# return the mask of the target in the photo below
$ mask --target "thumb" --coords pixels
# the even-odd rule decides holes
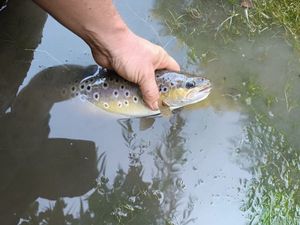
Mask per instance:
[[[156,69],[165,69],[173,71],[180,71],[180,67],[179,65],[174,58],[169,55],[168,54],[164,49],[161,54],[163,54],[162,60],[161,61],[157,67]]]
[[[146,75],[142,76],[143,78],[139,83],[140,88],[145,102],[152,110],[158,110],[158,105],[159,93],[157,83],[156,85],[154,70]]]
[[[173,71],[180,71],[180,67],[178,63],[175,60],[175,59],[170,56],[168,56],[166,60],[160,64],[160,68],[158,69],[167,69]]]

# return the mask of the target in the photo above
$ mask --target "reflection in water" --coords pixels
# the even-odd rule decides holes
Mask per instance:
[[[4,113],[10,106],[16,96],[17,91],[25,76],[33,58],[33,51],[41,41],[43,27],[47,17],[46,13],[37,6],[30,0],[10,0],[7,7],[0,12],[0,58],[0,115]],[[1,1],[0,6],[1,8]]]
[[[12,106],[10,112],[1,117],[1,184],[0,188],[1,206],[0,213],[11,221],[17,217],[26,209],[21,224],[149,224],[239,224],[244,224],[247,216],[250,224],[296,224],[299,220],[299,134],[300,92],[299,65],[289,47],[274,32],[265,32],[250,40],[237,33],[232,34],[227,22],[219,26],[229,15],[227,2],[199,0],[191,1],[157,0],[154,9],[155,15],[160,18],[164,33],[175,35],[178,41],[187,45],[189,66],[204,69],[214,85],[213,95],[205,103],[194,105],[180,114],[176,114],[169,120],[158,118],[146,121],[135,119],[120,121],[121,127],[111,119],[106,129],[99,128],[99,117],[89,114],[95,126],[91,125],[82,119],[87,132],[83,136],[81,129],[69,139],[49,138],[49,111],[53,104],[69,97],[52,94],[51,90],[59,90],[67,74],[84,74],[85,69],[72,67],[62,76],[39,76],[19,94],[14,104],[5,102],[5,107]],[[71,203],[69,198],[57,199],[63,196],[78,196],[92,188],[94,178],[101,174],[92,190],[80,199],[78,206]],[[94,146],[111,146],[111,153],[101,154],[97,163]],[[31,204],[39,196],[57,200],[47,206],[41,199]],[[67,136],[66,130],[51,126],[54,136],[58,133]],[[244,138],[240,138],[240,126],[244,127]],[[129,169],[121,169],[127,166],[125,152],[129,159]],[[202,105],[209,105],[208,110],[198,110]],[[113,163],[121,165],[115,174]],[[237,189],[235,181],[241,179],[241,184]],[[63,112],[69,112],[73,110],[63,108]],[[51,111],[51,120],[56,116]],[[142,1],[134,5],[144,5]],[[160,126],[164,135],[160,136]],[[51,49],[56,46],[51,42]],[[105,165],[112,167],[109,171]],[[240,171],[237,165],[245,171]]]
[[[244,204],[243,209],[248,213],[251,220],[251,224],[296,224],[300,221],[299,200],[299,188],[300,182],[299,165],[300,157],[298,149],[291,145],[285,135],[273,127],[268,119],[261,115],[257,115],[247,126],[245,132],[245,142],[239,147],[241,156],[246,157],[252,162],[249,168],[256,176],[248,187],[248,201]]]
[[[161,19],[164,33],[176,35],[175,36],[189,47],[189,63],[206,69],[207,76],[211,79],[214,85],[215,94],[210,98],[212,107],[226,104],[222,95],[230,99],[246,116],[241,122],[245,128],[244,138],[236,141],[238,155],[235,160],[245,169],[253,174],[253,179],[249,182],[242,210],[247,211],[248,224],[299,224],[300,219],[299,190],[299,172],[300,165],[299,150],[300,144],[299,140],[300,130],[299,118],[300,108],[300,96],[299,92],[300,82],[298,75],[300,67],[299,58],[285,42],[277,28],[265,27],[263,23],[260,27],[261,31],[252,29],[245,22],[241,9],[237,8],[228,1],[209,1],[203,0],[181,1],[157,0],[153,12]],[[167,5],[170,11],[164,10]],[[232,109],[230,105],[225,110]]]
[[[156,148],[154,154],[155,160],[155,164],[157,168],[157,173],[154,178],[157,186],[163,195],[162,204],[161,204],[163,212],[166,218],[170,219],[168,222],[172,224],[171,221],[176,221],[176,224],[188,224],[193,221],[193,218],[190,218],[191,213],[193,210],[193,201],[190,197],[187,204],[187,208],[183,208],[182,212],[179,211],[180,208],[179,205],[182,204],[181,199],[184,195],[184,191],[185,185],[181,177],[181,170],[184,164],[187,162],[186,158],[187,150],[185,146],[186,139],[184,138],[183,129],[185,125],[185,121],[177,112],[170,120],[171,126],[163,141],[161,145]]]
[[[91,221],[85,224],[157,224],[172,224],[172,221],[178,221],[177,214],[177,209],[181,196],[181,189],[183,185],[180,178],[180,168],[185,161],[184,158],[185,151],[184,144],[184,140],[180,133],[181,133],[184,126],[184,121],[178,113],[170,119],[171,126],[163,140],[162,144],[153,152],[157,169],[157,174],[152,178],[152,182],[147,182],[143,180],[143,166],[139,158],[143,152],[140,145],[135,142],[135,134],[132,125],[132,121],[128,120],[122,124],[124,140],[133,153],[129,156],[131,164],[127,173],[119,169],[112,185],[110,186],[107,178],[103,177],[99,179],[97,190],[88,198],[89,208],[85,215],[86,218],[89,212],[89,219],[84,221]],[[187,224],[191,221],[188,217],[192,209],[188,208],[184,213],[182,220],[179,224]]]
[[[93,74],[95,67],[66,66],[64,65],[47,69],[36,75],[29,84],[20,92],[8,113],[0,117],[1,124],[0,133],[0,159],[1,163],[0,176],[1,181],[0,190],[0,219],[8,224],[15,224],[18,219],[28,205],[38,197],[42,197],[50,199],[55,199],[66,196],[70,197],[75,196],[82,195],[93,187],[96,178],[98,174],[96,162],[96,152],[95,144],[90,141],[59,138],[48,138],[49,132],[49,122],[50,116],[49,111],[56,102],[63,101],[71,96],[62,95],[62,87],[68,86],[69,82]]]
[[[34,221],[41,222],[44,224],[82,224],[86,225],[99,224],[188,224],[194,220],[190,216],[193,209],[193,201],[190,199],[183,211],[179,210],[184,188],[184,184],[180,177],[180,172],[181,168],[186,162],[185,158],[186,150],[184,146],[185,141],[181,133],[185,124],[184,120],[178,113],[170,119],[170,128],[163,138],[163,142],[156,149],[152,154],[154,155],[157,171],[150,181],[145,181],[143,172],[144,168],[140,160],[140,156],[135,155],[134,160],[129,156],[131,163],[127,172],[120,168],[111,182],[104,176],[98,177],[96,189],[85,199],[81,200],[80,212],[76,215],[65,212],[66,204],[63,199],[56,201],[54,206],[42,212],[38,211],[38,203],[33,204],[28,210],[26,216],[22,217],[28,221],[22,224],[34,224]],[[134,130],[129,119],[126,125],[125,121],[122,126],[124,137],[134,137],[123,139],[134,152],[138,143],[133,144],[135,140]]]

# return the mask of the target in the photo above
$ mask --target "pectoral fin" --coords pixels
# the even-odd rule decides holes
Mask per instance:
[[[159,105],[159,109],[161,113],[162,116],[166,117],[170,117],[172,114],[172,112],[168,103],[164,101],[160,101]]]

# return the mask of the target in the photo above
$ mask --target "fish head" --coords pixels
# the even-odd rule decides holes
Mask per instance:
[[[179,72],[166,72],[157,78],[158,84],[159,84],[160,98],[163,103],[173,109],[179,108],[188,105],[204,100],[210,93],[211,89],[211,82],[206,78]]]

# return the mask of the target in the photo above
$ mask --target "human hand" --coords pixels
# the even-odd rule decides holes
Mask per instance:
[[[156,85],[154,72],[158,69],[167,69],[176,71],[180,70],[179,66],[173,58],[168,55],[164,49],[138,36],[131,32],[124,22],[114,6],[111,0],[100,1],[98,0],[73,0],[69,1],[53,0],[33,0],[57,19],[64,25],[82,38],[91,48],[95,61],[101,66],[113,69],[122,77],[139,85],[143,95],[144,100],[149,107],[154,110],[158,109],[158,102],[159,94],[157,85]]]
[[[114,69],[119,75],[126,79],[139,85],[145,102],[152,110],[157,110],[158,108],[159,91],[155,79],[155,70],[160,69],[167,69],[179,72],[180,68],[176,61],[161,47],[150,42],[134,34],[130,31],[125,31],[116,42],[112,41],[108,43],[95,46],[92,47],[92,51],[95,61],[102,66],[105,67]]]

